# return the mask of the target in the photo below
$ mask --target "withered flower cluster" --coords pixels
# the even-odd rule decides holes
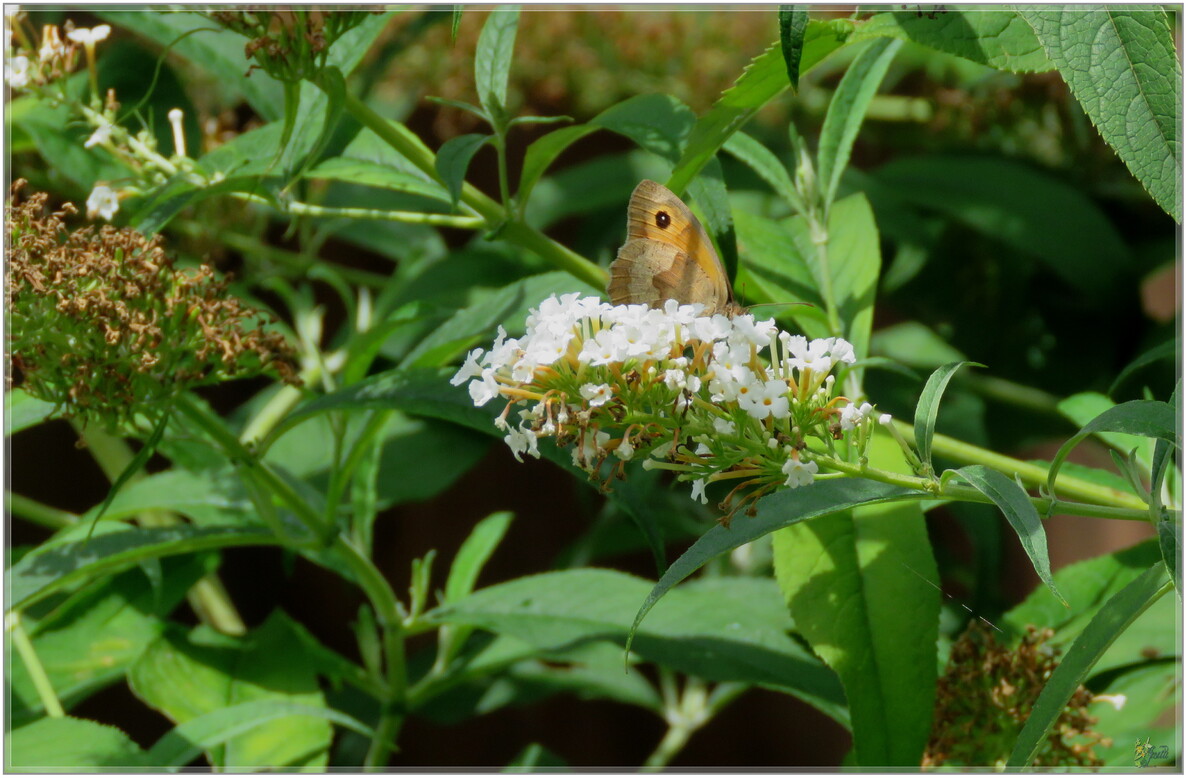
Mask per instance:
[[[1004,767],[1019,734],[1041,692],[1059,662],[1060,648],[1047,643],[1055,633],[1049,628],[1040,630],[1031,625],[1016,647],[1000,646],[990,628],[975,619],[951,650],[948,666],[937,687],[936,717],[922,765],[926,767],[949,766]],[[1041,767],[1098,766],[1103,763],[1093,750],[1096,745],[1109,746],[1112,742],[1092,729],[1098,719],[1088,714],[1088,706],[1093,703],[1093,693],[1080,685],[1047,735],[1047,741],[1030,764]]]
[[[212,20],[250,39],[245,46],[245,57],[252,59],[266,72],[279,80],[291,82],[301,79],[313,79],[325,65],[328,49],[341,35],[360,24],[369,13],[382,12],[383,8],[336,6],[332,11],[309,8],[274,8],[266,6],[246,6],[238,9],[208,12]]]
[[[77,210],[67,202],[59,212],[46,213],[47,196],[39,192],[19,201],[18,195],[25,182],[19,179],[13,186],[6,216],[7,248],[6,302],[9,313],[9,376],[33,396],[56,405],[63,415],[102,421],[110,426],[129,420],[132,415],[192,387],[273,371],[287,383],[298,384],[293,351],[281,333],[268,327],[270,316],[249,308],[228,293],[226,280],[218,280],[210,267],[176,269],[155,236],[152,240],[129,228],[117,229],[109,225],[69,230],[64,219]]]

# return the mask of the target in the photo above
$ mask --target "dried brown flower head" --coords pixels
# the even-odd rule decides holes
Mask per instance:
[[[14,185],[6,214],[7,248],[6,302],[10,316],[8,356],[21,384],[31,395],[56,404],[65,415],[119,422],[152,403],[165,401],[185,389],[272,370],[288,383],[298,383],[291,349],[281,332],[265,327],[271,317],[243,305],[209,267],[176,269],[156,237],[150,239],[131,229],[108,226],[68,230],[64,219],[77,211],[69,202],[58,212],[46,213],[46,194],[34,194],[18,202],[18,193],[25,182],[19,179]]]
[[[975,619],[952,648],[946,672],[938,684],[935,722],[922,763],[923,767],[952,766],[1003,766],[1041,691],[1058,665],[1060,648],[1047,644],[1054,631],[1030,626],[1016,647],[1000,646],[990,628]],[[1097,766],[1102,764],[1092,747],[1112,744],[1092,729],[1098,720],[1086,713],[1094,695],[1080,685],[1047,736],[1047,742],[1031,764],[1035,766]]]

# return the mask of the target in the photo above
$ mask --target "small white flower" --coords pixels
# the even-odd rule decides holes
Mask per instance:
[[[781,467],[782,471],[787,477],[784,483],[789,488],[796,488],[812,484],[819,467],[814,461],[805,463],[795,459],[790,459]]]
[[[505,439],[505,441],[511,450],[516,460],[522,462],[521,453],[527,453],[535,458],[539,458],[538,443],[535,435],[530,430],[518,429],[510,429]]]
[[[6,82],[14,89],[23,89],[28,85],[30,76],[29,59],[24,56],[17,56],[10,59],[5,65],[5,70],[4,74]]]
[[[890,414],[882,414],[878,419],[879,424],[886,426],[890,426],[892,422],[892,418]]]
[[[486,368],[481,371],[481,375],[469,384],[468,390],[474,404],[480,407],[499,395],[499,385],[494,376],[495,370],[491,368]]]
[[[692,482],[692,492],[691,496],[693,500],[698,500],[703,504],[708,504],[708,500],[705,491],[707,483],[705,479],[697,479]]]
[[[787,383],[778,379],[770,379],[764,382],[755,381],[748,385],[739,388],[738,403],[751,416],[760,420],[770,416],[778,419],[787,418],[790,414]]]
[[[607,384],[591,384],[584,384],[580,389],[581,396],[588,401],[591,407],[597,407],[605,404],[612,396],[612,388]]]
[[[115,191],[106,185],[97,184],[86,201],[88,219],[94,219],[96,214],[108,222],[119,210],[118,196]]]
[[[84,148],[90,148],[96,145],[105,144],[110,140],[113,129],[113,125],[109,123],[105,123],[96,129],[84,144]]]
[[[866,402],[858,406],[851,403],[841,410],[840,419],[840,425],[843,430],[852,430],[859,424],[869,417],[873,409],[870,403]]]
[[[108,25],[104,24],[91,28],[78,28],[67,33],[67,37],[74,42],[82,44],[85,46],[92,46],[97,43],[104,40],[109,36],[112,28]]]
[[[1122,710],[1127,701],[1127,696],[1123,694],[1110,695],[1104,694],[1093,696],[1092,702],[1106,702],[1112,705],[1118,711]]]
[[[720,435],[735,435],[737,431],[736,426],[732,420],[726,419],[719,417],[715,417],[713,421],[714,431]]]
[[[482,348],[477,348],[470,351],[464,363],[458,371],[450,380],[451,385],[458,386],[465,381],[471,378],[481,377],[483,370],[479,362],[484,352]]]
[[[625,461],[629,461],[633,456],[635,450],[628,438],[624,437],[621,443],[614,451],[615,455]]]

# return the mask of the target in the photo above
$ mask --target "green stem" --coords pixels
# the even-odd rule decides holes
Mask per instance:
[[[266,491],[277,496],[309,530],[319,537],[324,537],[330,529],[324,526],[321,518],[291,486],[277,475],[265,464],[259,461],[255,454],[247,449],[225,426],[220,419],[198,404],[185,393],[178,397],[176,408],[190,418],[209,434],[230,458],[238,460],[244,465],[244,471],[260,481]]]
[[[399,733],[407,708],[408,689],[404,642],[403,623],[397,599],[390,585],[369,559],[343,536],[335,538],[334,549],[351,568],[373,607],[382,636],[385,669],[386,695],[382,701],[383,709],[364,763],[366,771],[377,771],[385,767],[392,748],[392,742]]]
[[[690,677],[686,682],[683,693],[676,697],[672,690],[664,690],[665,716],[669,726],[662,740],[643,764],[641,772],[659,772],[681,751],[693,734],[706,724],[712,717],[746,688],[744,684],[723,684],[724,690],[720,688],[710,695],[704,682]]]
[[[12,515],[21,517],[29,521],[54,530],[65,528],[77,522],[78,518],[75,514],[49,506],[19,494],[8,492],[9,508]]]
[[[851,463],[818,454],[814,459],[823,466],[836,471],[914,490],[944,499],[993,504],[992,500],[974,488],[950,483],[941,488],[937,480],[896,473]],[[1148,521],[1149,509],[1145,506],[1138,508],[1115,507],[1034,497],[1028,498],[1042,516],[1055,512],[1098,518]]]
[[[322,217],[341,217],[360,220],[378,220],[452,228],[477,230],[485,226],[485,220],[477,216],[464,216],[408,211],[397,211],[351,207],[334,207],[322,206],[296,201],[282,201],[280,205],[286,213],[294,215]],[[270,204],[266,198],[246,192],[232,192],[232,196],[243,200],[265,204]]]
[[[389,583],[371,561],[345,537],[335,533],[330,543],[332,552],[350,568],[354,578],[374,608],[384,647],[385,665],[385,679],[375,679],[386,686],[382,701],[384,708],[365,762],[369,769],[378,769],[385,765],[391,750],[391,741],[398,734],[407,706],[407,677],[402,616],[397,598]],[[187,395],[181,395],[176,407],[201,426],[223,449],[226,455],[243,463],[245,471],[260,479],[263,486],[277,496],[312,530],[317,532],[323,529],[321,519],[288,484],[273,473],[228,430],[221,421]]]
[[[485,219],[487,227],[493,230],[502,225],[501,238],[536,253],[549,263],[594,286],[605,286],[608,276],[605,270],[520,220],[511,219],[503,207],[470,184],[464,183],[460,200]],[[356,96],[346,93],[344,108],[369,129],[433,180],[439,180],[435,167],[434,153],[413,133],[397,121],[384,119]]]
[[[963,377],[970,388],[988,398],[1042,413],[1057,414],[1059,398],[1041,390],[996,377],[969,373]]]
[[[287,250],[266,244],[252,236],[232,231],[219,232],[218,238],[221,243],[243,254],[259,257],[300,272],[306,272],[319,261],[316,257]],[[387,275],[348,267],[336,264],[333,270],[349,283],[374,289],[381,289],[388,281]],[[175,219],[170,226],[190,237],[203,237],[209,231],[206,226],[192,221]]]
[[[65,717],[65,712],[56,694],[32,643],[21,622],[19,612],[13,611],[7,615],[7,629],[11,633],[13,642],[25,665],[31,680],[48,715],[54,718]]]
[[[964,463],[982,464],[1010,475],[1016,475],[1026,483],[1037,486],[1046,484],[1048,476],[1047,468],[993,452],[938,433],[933,436],[932,452]],[[1115,489],[1097,485],[1069,475],[1059,474],[1055,481],[1056,494],[1081,500],[1120,508],[1149,511],[1146,503],[1137,497]],[[913,435],[913,429],[904,423],[895,421],[897,427],[909,435]]]
[[[246,635],[247,628],[216,573],[211,572],[204,576],[187,591],[187,600],[200,620],[222,633],[229,635]],[[108,434],[97,424],[83,425],[76,423],[75,428],[109,481],[115,482],[132,461],[135,456],[124,440]],[[145,527],[161,527],[174,526],[182,522],[172,511],[147,509],[137,515],[138,524]],[[129,484],[139,482],[146,477],[142,470],[129,479]]]

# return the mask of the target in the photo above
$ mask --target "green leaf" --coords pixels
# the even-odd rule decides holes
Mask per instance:
[[[678,158],[695,120],[690,109],[674,97],[660,94],[636,95],[611,106],[603,111],[588,123],[554,130],[535,141],[528,147],[521,172],[517,199],[522,203],[526,203],[537,182],[552,163],[573,143],[599,129],[606,129],[628,137],[642,147],[674,163]]]
[[[1113,432],[1162,439],[1181,447],[1176,430],[1176,415],[1174,409],[1167,403],[1151,400],[1134,400],[1110,408],[1083,426],[1080,431],[1061,447],[1053,461],[1048,477],[1047,489],[1054,496],[1054,481],[1063,462],[1074,447],[1087,436],[1100,432]]]
[[[518,6],[499,6],[491,11],[479,36],[475,57],[475,80],[480,102],[496,128],[502,127],[506,120],[507,111],[506,100],[508,77],[512,59],[519,18]]]
[[[997,6],[963,8],[934,7],[934,11],[896,10],[877,13],[858,24],[850,41],[879,36],[891,36],[911,41],[994,68],[1019,73],[1048,71],[1054,68],[1030,26],[1017,11]]]
[[[184,596],[189,586],[217,567],[217,556],[212,553],[184,557],[163,566],[164,580],[158,593],[148,588],[142,571],[133,569],[86,587],[32,622],[31,617],[39,608],[22,615],[23,624],[33,624],[29,631],[35,651],[57,696],[67,710],[97,691],[121,680],[128,668],[160,633],[164,619]],[[43,705],[23,662],[13,659],[8,677],[11,690],[9,713],[16,727],[44,714]]]
[[[963,360],[965,355],[928,327],[917,321],[906,321],[880,329],[871,335],[870,353],[887,357],[897,362],[914,367],[925,368],[937,368],[944,364]]]
[[[1182,558],[1182,537],[1181,524],[1166,520],[1162,520],[1156,525],[1163,562],[1181,600],[1182,596],[1182,572],[1180,562]]]
[[[881,262],[879,233],[873,212],[864,195],[859,192],[834,203],[828,218],[828,259],[834,298],[844,329],[844,335],[852,344],[858,357],[868,356],[878,278]],[[824,272],[818,266],[815,270],[818,277]]]
[[[497,512],[480,521],[474,528],[455,556],[446,584],[444,602],[449,603],[459,601],[473,591],[481,570],[503,538],[514,516],[511,512]]]
[[[294,717],[307,717],[335,723],[369,737],[374,734],[371,729],[354,718],[331,708],[269,699],[250,701],[215,710],[179,725],[157,741],[149,751],[146,758],[147,763],[159,767],[184,767],[201,753],[234,738],[246,735],[276,720]],[[298,742],[294,746],[300,747],[302,743]]]
[[[775,43],[748,65],[732,87],[724,91],[710,110],[696,122],[667,185],[676,195],[681,195],[692,181],[732,134],[739,129],[760,109],[789,86],[786,67],[779,43]]]
[[[1133,6],[1117,7],[1022,8],[1018,12],[1026,19],[1093,124],[1151,196],[1178,223],[1182,208],[1181,175],[1182,170],[1181,145],[1178,126],[1182,112],[1182,68],[1175,49],[1174,36],[1167,12],[1158,6]]]
[[[830,208],[836,194],[841,175],[848,163],[853,145],[869,105],[882,81],[890,64],[901,45],[900,40],[880,39],[873,42],[859,54],[846,72],[832,97],[821,130],[817,155],[818,184],[820,199],[826,209]]]
[[[54,408],[54,404],[36,398],[29,394],[23,389],[18,387],[5,393],[5,436],[7,437],[37,425],[49,417]]]
[[[11,609],[24,608],[66,586],[104,574],[116,572],[138,564],[142,560],[218,548],[248,545],[275,545],[281,541],[270,532],[259,527],[198,527],[186,525],[166,528],[116,528],[107,534],[98,535],[88,540],[71,540],[48,546],[43,546],[29,553],[7,572],[6,586]],[[86,527],[77,526],[65,531],[69,536],[77,537]]]
[[[915,441],[922,462],[930,472],[934,472],[931,450],[940,401],[949,381],[960,368],[966,365],[985,367],[982,364],[968,361],[959,361],[946,364],[936,369],[927,380],[916,407],[914,422]]]
[[[848,699],[858,763],[869,766],[918,765],[929,734],[934,707],[937,666],[935,660],[941,598],[935,562],[932,555],[920,501],[865,505],[780,530],[772,536],[776,577],[798,629],[815,651],[839,675]],[[882,468],[902,462],[898,447],[887,435],[877,435],[871,453],[871,463]]]
[[[789,82],[793,91],[798,90],[800,67],[804,43],[804,36],[808,23],[808,14],[805,6],[785,5],[779,7],[780,44],[787,71]]]
[[[457,35],[460,25],[464,8],[464,5],[454,5],[452,8],[451,33],[451,42],[456,43]]]
[[[728,528],[718,525],[702,536],[671,565],[650,592],[637,613],[632,628],[632,635],[656,603],[671,589],[712,559],[765,535],[792,524],[842,511],[860,504],[885,502],[922,496],[922,493],[861,478],[849,478],[841,480],[818,481],[808,486],[792,490],[780,490],[755,502],[756,514],[736,522]]]
[[[1025,491],[1014,481],[1004,474],[981,465],[970,465],[955,471],[962,478],[980,492],[991,499],[1002,512],[1018,536],[1038,576],[1064,605],[1069,605],[1057,588],[1051,574],[1045,531],[1040,517]]]
[[[1038,258],[1071,287],[1099,299],[1113,294],[1120,275],[1130,264],[1130,251],[1109,218],[1083,191],[1030,166],[1002,158],[929,155],[896,160],[879,168],[871,177],[903,200],[943,214],[1025,255]]]
[[[453,316],[434,330],[405,357],[403,363],[410,367],[435,366],[453,361],[475,342],[476,338],[491,333],[497,325],[502,324],[512,333],[520,328],[530,309],[552,294],[579,292],[583,295],[601,296],[601,291],[574,279],[572,275],[564,271],[553,271],[528,277],[507,285],[493,294],[457,311]]]
[[[674,590],[635,637],[634,650],[647,661],[710,680],[757,683],[792,692],[842,723],[846,718],[837,678],[787,634],[791,624],[774,583],[766,578],[734,578],[699,580]],[[620,646],[628,636],[630,608],[647,592],[649,582],[613,570],[579,569],[529,576],[479,590],[462,601],[433,610],[425,617],[437,622],[471,625],[517,638],[541,649],[553,650],[596,641],[609,641]]]
[[[1054,579],[1068,602],[1068,608],[1052,598],[1044,588],[1038,587],[1021,603],[1006,613],[998,622],[1000,627],[1016,636],[1026,635],[1028,625],[1049,627],[1055,631],[1054,642],[1067,644],[1082,631],[1094,613],[1112,596],[1121,590],[1145,570],[1159,562],[1159,549],[1152,539],[1112,553],[1066,565],[1054,574]]]
[[[161,418],[156,423],[151,433],[142,446],[119,474],[113,482],[104,500],[94,517],[90,522],[90,531],[93,532],[94,526],[102,517],[104,513],[110,506],[124,485],[141,471],[155,452],[158,445],[163,437],[171,415],[171,409],[167,409],[161,414]]]
[[[276,702],[318,707],[325,703],[315,677],[319,667],[312,653],[292,647],[305,645],[308,637],[279,610],[244,638],[228,638],[201,626],[187,636],[176,626],[146,650],[129,675],[129,683],[138,697],[177,724],[189,727],[186,732],[198,731],[203,726],[192,722],[221,720],[218,714],[229,706],[255,702]],[[260,729],[224,731],[209,746],[186,751],[186,762],[211,745],[226,745],[213,755],[215,765],[237,768],[289,765],[325,766],[332,728],[326,723],[291,714],[266,717]],[[152,750],[165,749],[163,738]],[[227,720],[240,721],[239,717],[226,714]]]
[[[418,195],[446,202],[450,200],[449,192],[443,186],[397,152],[369,128],[363,128],[339,155],[324,160],[306,174],[306,178],[338,180]]]
[[[253,175],[228,178],[206,186],[197,186],[189,176],[179,174],[149,196],[131,217],[130,224],[137,230],[147,235],[156,234],[186,207],[216,196],[232,192],[247,192],[271,198],[271,193],[263,187],[260,179]]]
[[[5,760],[7,769],[22,772],[80,772],[87,771],[118,772],[140,770],[153,763],[133,740],[119,729],[88,720],[65,717],[61,718],[45,718],[13,730],[8,740]]]
[[[465,180],[465,176],[471,160],[480,148],[493,139],[494,135],[466,134],[449,139],[443,144],[437,154],[435,162],[436,171],[447,187],[452,203],[456,208]]]
[[[809,338],[828,337],[829,329],[818,281],[806,257],[803,241],[807,239],[807,224],[800,216],[777,221],[754,214],[745,209],[739,209],[734,213],[743,260],[735,286],[749,301],[782,303],[800,301],[810,303],[811,306],[793,306],[785,313]]]
[[[1163,360],[1173,361],[1180,352],[1179,345],[1173,338],[1146,351],[1131,362],[1119,373],[1110,386],[1107,392],[1110,396],[1114,395],[1123,382],[1139,370],[1153,363]]]
[[[786,201],[793,211],[803,213],[806,208],[785,167],[777,156],[756,140],[742,131],[736,131],[723,145],[723,149],[747,165],[765,181]]]
[[[1171,588],[1164,566],[1159,564],[1148,569],[1115,595],[1099,610],[1055,669],[1036,702],[1017,740],[1006,766],[1018,769],[1027,767],[1045,740],[1048,731],[1063,712],[1069,699],[1111,644],[1148,608]]]

